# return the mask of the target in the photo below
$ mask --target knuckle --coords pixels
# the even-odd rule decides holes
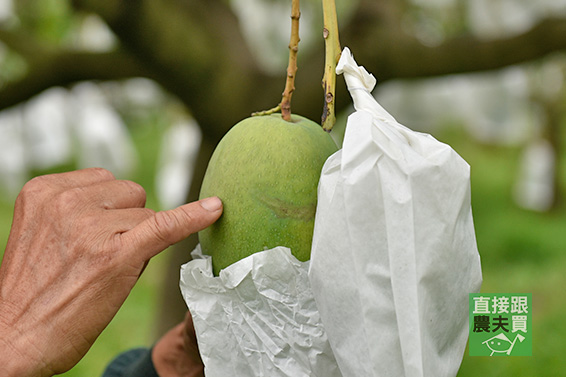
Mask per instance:
[[[84,190],[78,187],[65,190],[58,193],[54,196],[52,203],[57,213],[61,216],[67,215],[70,211],[74,211],[75,209],[80,207],[84,200]]]
[[[71,188],[60,192],[56,194],[54,199],[57,204],[63,204],[67,203],[72,204],[81,201],[84,195],[84,190],[79,187]]]
[[[154,233],[157,238],[161,241],[169,243],[171,236],[172,229],[174,229],[177,223],[177,218],[169,212],[164,211],[162,212],[157,212],[154,216]]]
[[[28,181],[22,188],[16,199],[16,206],[20,207],[24,207],[33,206],[37,203],[43,201],[45,197],[51,194],[50,187],[50,176],[37,176]]]
[[[179,233],[182,233],[183,225],[187,223],[187,221],[191,221],[191,215],[185,212],[171,211],[161,211],[154,214],[154,231],[155,235],[159,240],[169,244],[174,243],[179,237]]]
[[[105,209],[109,209],[114,208],[115,204],[115,197],[129,197],[128,201],[129,205],[136,207],[144,207],[146,203],[146,193],[142,186],[134,182],[126,180],[115,180],[117,181],[112,181],[111,186],[108,186],[112,192],[113,196],[105,198],[107,199],[101,204]]]
[[[105,240],[106,241],[101,249],[103,251],[96,254],[97,263],[112,264],[119,259],[123,246],[121,234],[115,234],[115,235]]]
[[[28,181],[23,187],[20,194],[25,195],[35,194],[39,191],[42,191],[46,186],[47,185],[45,184],[49,182],[49,176],[37,176]]]
[[[122,183],[130,195],[136,197],[143,204],[145,204],[146,200],[146,192],[144,188],[139,184],[135,182],[127,180],[123,180]]]
[[[93,167],[95,168],[89,168],[87,169],[91,174],[96,175],[102,180],[111,180],[115,179],[113,173],[106,169],[98,167]]]
[[[184,224],[189,224],[195,221],[195,219],[192,212],[186,211],[188,210],[183,210],[181,209],[179,213],[182,214]]]
[[[145,218],[151,218],[149,217],[155,216],[156,212],[155,210],[148,208],[140,208],[140,210]]]

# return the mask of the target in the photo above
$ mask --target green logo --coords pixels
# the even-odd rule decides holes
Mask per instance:
[[[470,322],[469,347],[469,356],[532,356],[532,321],[531,302],[532,296],[529,292],[524,294],[469,294],[469,301]]]

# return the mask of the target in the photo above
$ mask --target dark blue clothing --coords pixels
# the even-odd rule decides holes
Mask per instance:
[[[159,377],[154,367],[151,357],[151,349],[145,348],[137,348],[125,352],[116,357],[107,367],[102,377]]]

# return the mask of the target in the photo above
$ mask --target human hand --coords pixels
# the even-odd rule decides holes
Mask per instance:
[[[86,169],[73,172],[36,177],[25,185],[16,201],[12,227],[0,271],[0,363],[6,376],[48,376],[69,370],[82,358],[122,305],[150,258],[166,248],[213,223],[222,213],[222,204],[218,198],[211,198],[188,204],[169,211],[157,212],[145,208],[145,193],[142,187],[130,181],[116,180],[109,171],[101,169]]]
[[[155,368],[160,377],[200,377],[204,376],[204,366],[199,353],[197,341],[192,319],[190,312],[187,312],[184,321],[165,334],[155,345],[152,352],[152,360]]]

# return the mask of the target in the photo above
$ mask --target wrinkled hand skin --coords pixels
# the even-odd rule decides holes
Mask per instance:
[[[16,200],[12,227],[0,269],[0,362],[3,376],[49,376],[67,371],[81,359],[124,302],[149,260],[164,249],[213,223],[223,212],[219,198],[209,198],[168,211],[156,212],[145,208],[145,191],[136,183],[115,179],[111,173],[102,169],[85,169],[72,172],[37,177],[27,183]]]
[[[198,350],[197,340],[191,315],[187,312],[185,320],[167,333],[155,344],[152,354],[152,360],[156,370],[160,377],[204,377],[204,366]]]

